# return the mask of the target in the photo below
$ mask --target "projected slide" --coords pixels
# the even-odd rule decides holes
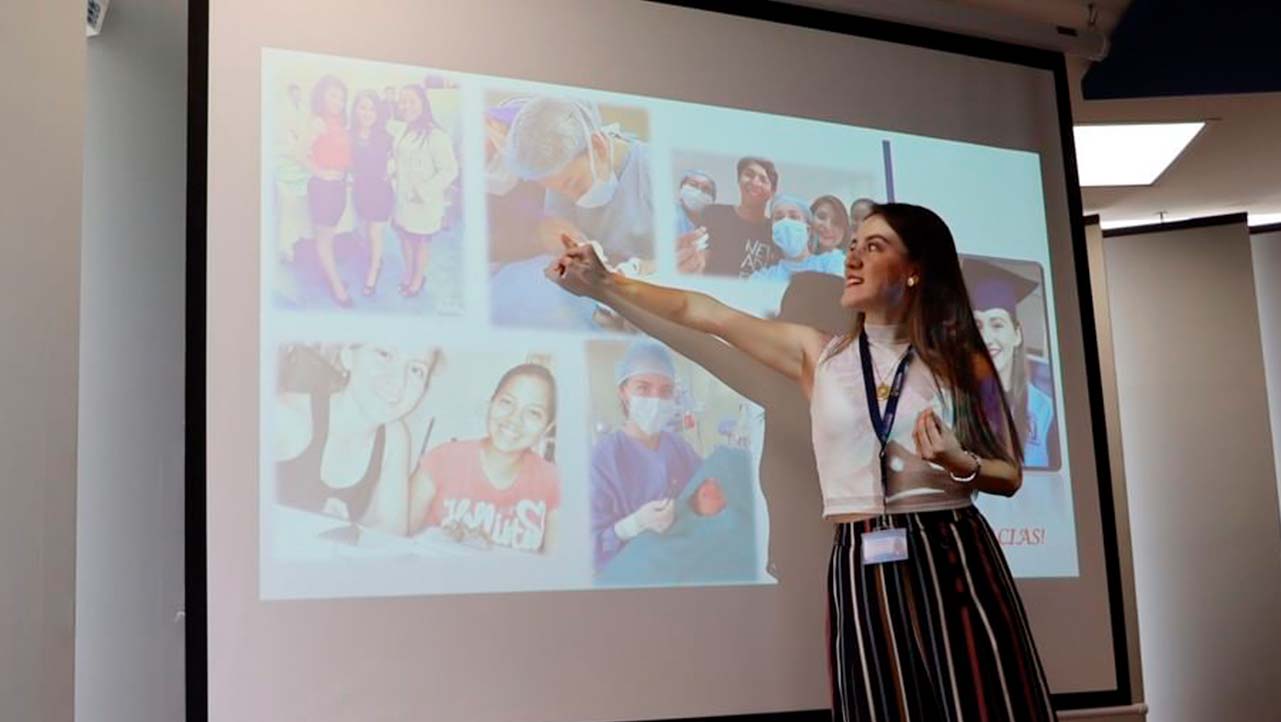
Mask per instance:
[[[266,600],[676,586],[771,584],[771,519],[758,471],[769,412],[600,304],[565,292],[543,276],[565,236],[596,245],[607,263],[626,275],[706,292],[749,313],[773,318],[793,278],[843,274],[844,249],[873,202],[899,199],[936,208],[955,231],[980,328],[1014,407],[1029,472],[1016,499],[980,499],[1018,576],[1075,576],[1077,560],[1067,448],[1059,422],[1062,395],[1039,164],[1035,154],[724,108],[358,59],[269,50],[262,55],[260,594]]]

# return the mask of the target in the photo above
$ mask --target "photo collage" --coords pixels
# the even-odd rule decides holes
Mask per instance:
[[[610,308],[561,288],[546,272],[568,242],[592,245],[609,268],[630,277],[703,291],[740,310],[773,318],[793,280],[843,276],[846,247],[875,202],[892,200],[889,143],[870,132],[857,137],[856,161],[825,164],[813,154],[796,153],[788,138],[745,131],[710,137],[686,119],[703,106],[355,59],[268,49],[262,65],[261,362],[260,593],[263,598],[312,598],[777,583],[767,567],[769,517],[759,479],[762,409]],[[1059,449],[1041,264],[968,255],[964,262],[978,321],[1011,399],[1028,409],[1022,434],[1029,466],[1057,466]]]

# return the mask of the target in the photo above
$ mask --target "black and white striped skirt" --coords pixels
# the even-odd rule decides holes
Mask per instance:
[[[861,533],[875,528],[875,520],[838,524],[829,570],[828,633],[833,715],[836,722],[1043,722],[1057,719],[1051,705],[1048,686],[1011,573],[990,526],[975,507],[890,515],[890,526],[907,529],[908,560],[864,566]]]

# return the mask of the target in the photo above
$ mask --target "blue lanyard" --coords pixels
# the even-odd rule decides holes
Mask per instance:
[[[912,359],[912,348],[909,346],[895,372],[883,415],[879,407],[869,344],[865,333],[859,333],[859,350],[863,373],[863,379],[869,414],[879,445],[879,459],[882,485],[888,498],[886,452],[895,419],[907,369]]]

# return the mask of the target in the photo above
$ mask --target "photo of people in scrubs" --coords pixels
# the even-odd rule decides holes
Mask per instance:
[[[771,237],[780,258],[775,264],[759,270],[752,274],[748,279],[788,282],[794,273],[809,271],[838,275],[844,274],[845,254],[840,252],[820,252],[819,237],[817,233],[815,216],[809,204],[798,198],[780,193],[771,201]]]
[[[1057,469],[1060,465],[1059,440],[1054,399],[1054,388],[1046,328],[1046,312],[1041,265],[1030,262],[969,256],[962,256],[962,269],[970,295],[976,322],[999,374],[1014,414],[1016,428],[1023,445],[1025,467],[1032,469]]]
[[[853,225],[846,205],[881,191],[883,167],[833,169],[786,161],[760,150],[736,157],[700,151],[678,150],[672,154],[673,187],[678,188],[679,202],[674,240],[676,269],[683,274],[741,278],[785,284],[794,272],[814,271],[839,275],[843,273],[844,255]]]
[[[638,109],[603,105],[581,98],[489,93],[485,113],[486,193],[489,230],[490,297],[491,319],[495,325],[583,332],[623,330],[623,325],[614,313],[547,283],[543,271],[563,248],[562,235],[595,245],[610,266],[633,276],[650,275],[654,269],[654,216],[647,113]]]
[[[594,440],[591,455],[589,486],[593,561],[598,586],[754,582],[763,574],[756,520],[758,491],[750,445],[751,427],[746,402],[700,368],[649,338],[629,342],[589,342],[588,349]]]

